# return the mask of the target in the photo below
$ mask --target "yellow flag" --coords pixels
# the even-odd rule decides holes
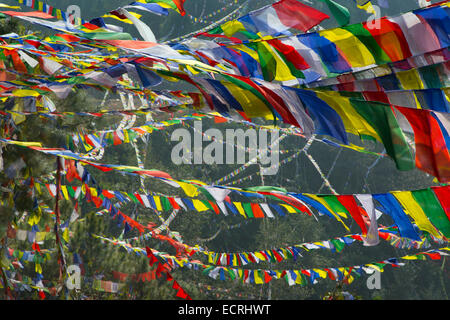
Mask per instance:
[[[301,272],[297,270],[294,270],[294,272],[297,276],[296,280],[295,281],[296,284],[302,284],[303,280],[302,275],[301,277]]]
[[[6,8],[15,9],[19,9],[22,7],[18,6],[11,6],[6,4],[0,3],[0,8]]]
[[[35,242],[36,240],[36,242],[40,242],[44,241],[48,233],[46,232],[36,232]]]
[[[313,270],[317,273],[318,273],[320,277],[326,279],[328,275],[329,274],[325,271],[321,269],[318,269],[314,268]]]
[[[259,259],[263,261],[266,261],[266,259],[264,255],[259,252],[253,252],[254,255]]]
[[[345,214],[341,213],[336,214],[329,206],[324,199],[312,194],[308,194],[307,196],[317,201],[323,205],[339,222],[341,222],[348,232],[350,230],[339,216],[340,215],[344,217],[344,218],[348,218],[347,217]]]
[[[370,1],[365,4],[363,5],[357,5],[358,8],[366,11],[367,13],[372,14],[376,14],[376,12],[374,8],[373,7],[373,6]]]
[[[366,264],[368,265],[364,265],[366,266],[376,270],[380,272],[384,272],[384,269],[383,269],[376,265],[372,264]]]
[[[251,92],[249,90],[245,90],[231,83],[227,82],[223,82],[223,84],[243,108],[246,115],[250,118],[262,117],[267,118],[273,117],[272,113],[265,103]]]

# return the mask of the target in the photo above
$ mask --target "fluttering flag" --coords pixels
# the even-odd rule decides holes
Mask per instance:
[[[148,3],[152,4],[153,3],[158,5],[162,7],[163,8],[175,10],[183,16],[186,14],[184,7],[184,4],[185,0],[139,0],[136,2],[141,3]]]
[[[133,16],[136,19],[138,19],[143,16],[141,15],[133,12],[129,12],[127,11],[128,14],[125,14],[125,10],[121,8],[112,11],[107,14],[103,15],[102,18],[112,18],[128,24],[135,24],[133,23],[135,22],[130,19],[129,20],[129,16]]]

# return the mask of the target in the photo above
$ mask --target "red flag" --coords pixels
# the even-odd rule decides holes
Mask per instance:
[[[159,263],[156,270],[156,274],[159,278],[163,272],[167,272],[167,270],[165,269],[163,264],[161,263]]]
[[[406,59],[412,56],[408,43],[399,25],[391,21],[384,17],[377,20],[380,24],[380,28],[373,28],[369,27],[367,22],[363,23],[364,28],[371,33],[372,36],[378,44],[386,53],[393,62],[394,62]]]
[[[282,43],[279,39],[273,39],[266,42],[268,43],[283,54],[286,58],[288,60],[294,65],[296,69],[301,70],[305,70],[311,68],[308,64],[295,48],[286,44]]]
[[[49,19],[54,18],[53,16],[44,12],[38,11],[25,12],[9,11],[1,11],[1,13],[5,13],[4,14],[17,17],[18,16],[31,17],[45,19]]]
[[[308,214],[310,217],[312,214],[308,207],[304,205],[301,201],[297,199],[292,197],[279,194],[270,192],[259,192],[260,194],[267,195],[271,195],[276,197],[291,205],[301,211]]]
[[[450,187],[446,186],[444,187],[431,187],[431,188],[435,194],[438,199],[448,218],[450,221]]]
[[[136,197],[143,207],[145,207],[145,205],[141,197],[138,193],[134,193],[135,198]]]
[[[220,214],[220,211],[216,203],[212,202],[213,201],[208,200],[209,204],[213,207],[213,209],[216,214]]]
[[[275,257],[277,261],[277,262],[281,262],[283,259],[278,252],[277,253],[275,249],[273,250],[271,250],[271,251]]]
[[[183,6],[185,1],[186,0],[172,0],[180,12],[180,13],[183,17],[186,13]]]

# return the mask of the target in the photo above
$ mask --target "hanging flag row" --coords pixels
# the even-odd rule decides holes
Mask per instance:
[[[448,44],[446,24],[448,17],[448,11],[445,3],[441,5],[412,11],[393,18],[381,18],[374,21],[375,27],[365,23],[354,24],[343,27],[292,36],[260,38],[255,23],[252,28],[243,26],[241,22],[238,26],[230,22],[216,30],[211,31],[203,36],[216,37],[215,32],[224,33],[229,38],[237,32],[252,36],[251,40],[244,42],[235,38],[231,38],[237,44],[223,44],[205,40],[194,39],[183,42],[184,48],[190,49],[191,54],[197,53],[204,62],[213,61],[221,63],[227,60],[232,61],[231,67],[238,75],[254,77],[268,81],[285,81],[307,83],[341,74],[358,71],[387,63],[400,62],[416,56],[447,48]],[[417,39],[418,33],[422,36],[422,42]]]
[[[162,253],[154,249],[151,249],[152,253],[164,261],[172,268],[182,268],[186,267],[196,270],[201,270],[203,274],[207,275],[216,280],[240,280],[244,283],[259,284],[267,283],[275,279],[285,279],[289,285],[293,285],[298,284],[305,285],[309,283],[315,284],[320,278],[340,281],[346,279],[352,282],[354,278],[353,275],[360,276],[365,272],[369,273],[373,270],[383,272],[386,265],[397,267],[405,265],[401,260],[427,260],[427,258],[434,260],[438,260],[449,255],[450,248],[445,247],[438,249],[433,249],[415,254],[405,256],[398,258],[391,258],[380,261],[350,267],[330,268],[315,268],[296,270],[275,270],[253,269],[244,269],[232,268],[220,266],[206,265],[197,260],[190,260],[186,258],[179,258]],[[92,236],[106,243],[117,245],[129,252],[140,256],[148,250],[137,247],[133,247],[120,241],[96,235]]]

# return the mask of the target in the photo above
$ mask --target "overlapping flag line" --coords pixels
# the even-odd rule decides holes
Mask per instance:
[[[198,245],[192,247],[185,244],[188,255],[192,256],[192,252],[202,254],[208,259],[208,263],[215,265],[230,266],[245,266],[252,263],[269,262],[275,263],[292,259],[296,262],[299,258],[303,257],[301,253],[313,250],[322,249],[326,249],[335,252],[341,252],[345,247],[357,242],[363,243],[365,238],[360,234],[351,234],[329,240],[304,243],[275,249],[268,249],[249,252],[228,253],[222,252],[215,252],[205,249]],[[396,233],[396,228],[380,228],[378,231],[380,238],[390,242],[391,245],[397,248],[408,249],[420,249],[429,248],[432,243],[444,245],[449,242],[437,239],[432,236],[425,238],[421,242],[399,237]],[[144,243],[151,237],[146,236],[138,238]],[[130,239],[123,239],[125,243],[131,244]]]
[[[127,7],[143,10],[157,14],[162,15],[168,15],[168,8],[176,11],[179,13],[184,15],[185,13],[183,5],[186,0],[141,0],[137,0],[137,1],[130,3]],[[53,16],[59,20],[68,21],[72,22],[79,25],[88,22],[79,17],[74,17],[70,21],[71,14],[49,5],[44,2],[36,0],[16,0],[21,4],[28,7],[36,10]]]
[[[150,134],[155,130],[160,130],[175,125],[182,124],[183,121],[194,119],[198,120],[202,117],[199,115],[191,116],[190,114],[185,116],[179,117],[159,122],[149,122],[141,126],[132,128],[100,131],[86,134],[74,134],[68,137],[68,146],[77,146],[80,144],[84,146],[88,145],[88,146],[97,148],[104,147],[108,145],[116,145],[124,143],[129,143],[136,140],[138,138]]]
[[[21,280],[9,279],[9,284],[11,289],[17,291],[26,291],[30,292],[32,289],[38,291],[40,299],[45,299],[45,293],[56,296],[59,288],[53,283],[49,281],[45,280],[37,285],[32,278],[25,276],[21,276]],[[86,277],[83,277],[84,283],[87,286],[91,287],[95,290],[112,293],[116,293],[124,287],[126,283],[118,283],[110,281],[104,281],[104,280]],[[0,288],[3,288],[2,284],[0,282]]]
[[[297,100],[284,100],[289,104],[300,99],[310,114],[316,112],[316,130],[312,121],[302,117],[304,134],[308,136],[315,132],[332,136],[343,144],[348,144],[346,131],[362,137],[383,142],[389,156],[394,159],[399,170],[410,170],[415,166],[438,178],[442,183],[447,180],[446,160],[448,156],[448,142],[447,113],[428,110],[397,106],[392,107],[388,104],[345,97],[337,94],[318,91],[312,93],[311,91],[284,87],[271,84],[271,91]],[[398,118],[403,116],[407,118],[406,122],[413,127],[416,146],[420,144],[429,145],[427,149],[416,148],[416,161],[405,138],[405,132],[409,132],[404,122],[399,122]],[[221,87],[235,88],[231,82],[221,82],[213,80],[207,82],[214,84],[217,88]],[[262,107],[260,115],[268,115],[275,110],[263,109],[264,105],[258,105]],[[432,140],[439,141],[437,146],[433,148],[430,144],[431,131],[434,132]],[[317,114],[319,109],[325,112],[329,118],[319,118],[324,114]],[[256,106],[258,100],[250,100],[252,106]],[[292,123],[297,123],[297,119],[291,118]],[[434,163],[435,168],[430,168],[430,162]],[[442,158],[442,163],[435,163],[440,161],[435,158]],[[239,81],[247,81],[248,79],[240,78]],[[269,87],[265,82],[264,90]],[[331,127],[330,123],[339,124]],[[278,106],[274,100],[272,105]],[[281,107],[277,110],[286,110]],[[437,131],[431,128],[439,128]],[[321,123],[317,119],[322,119]]]

